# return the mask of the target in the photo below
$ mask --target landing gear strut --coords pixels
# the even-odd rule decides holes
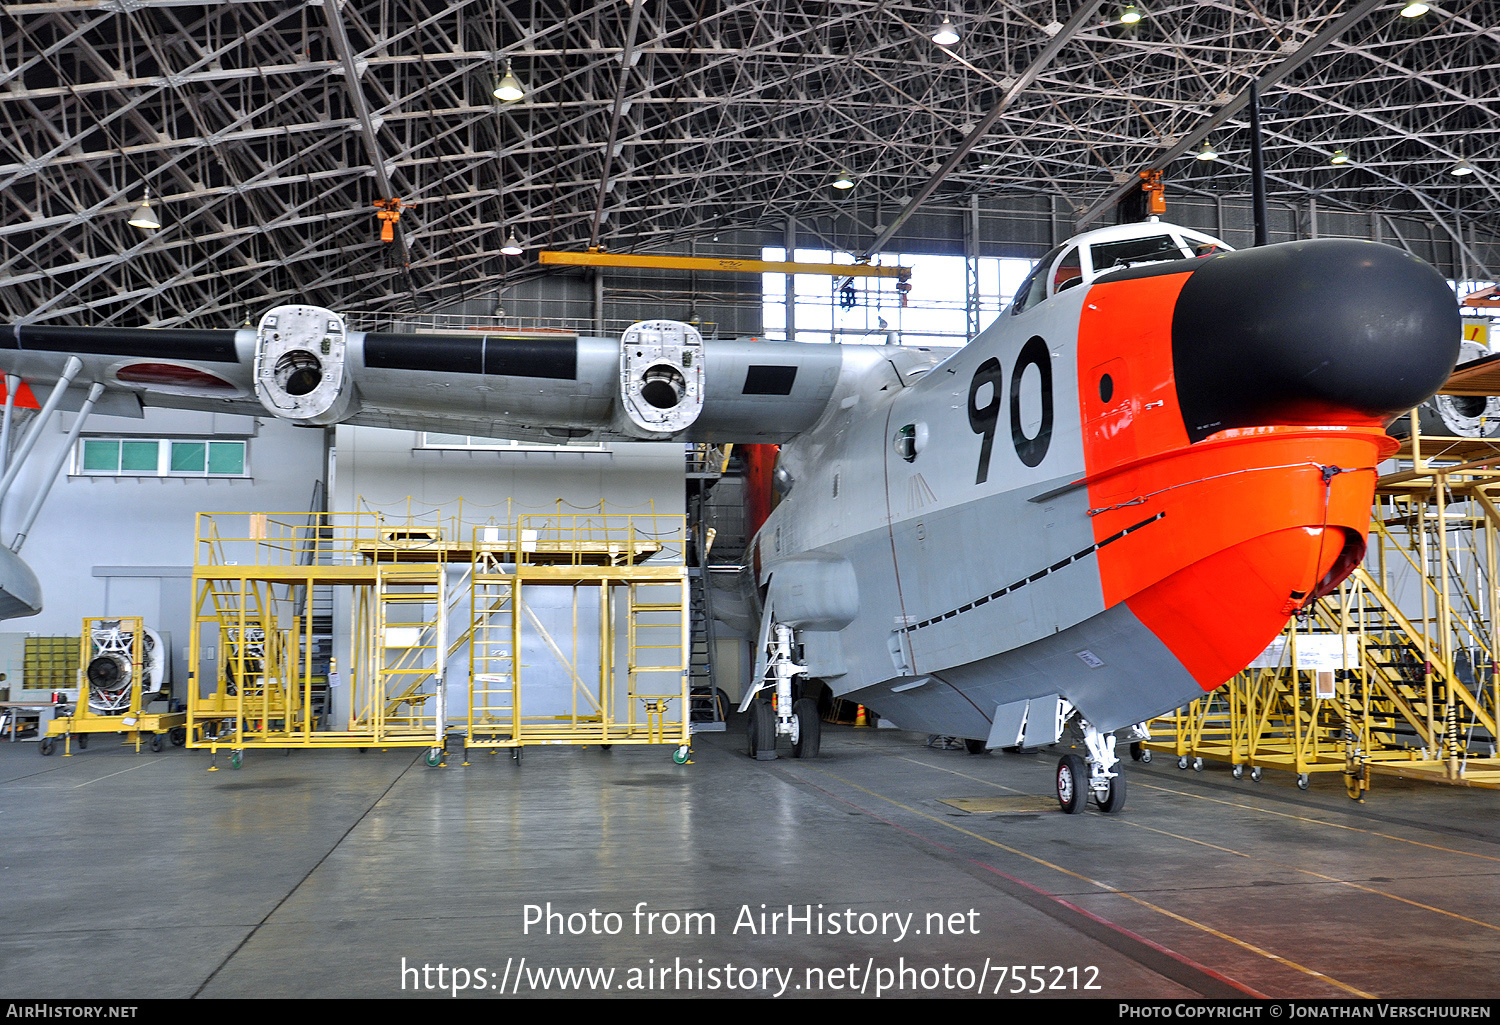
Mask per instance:
[[[794,758],[811,758],[818,754],[821,737],[821,719],[816,700],[805,697],[794,702],[792,696],[792,680],[806,673],[807,667],[794,662],[792,651],[793,629],[781,624],[773,624],[767,650],[766,667],[758,689],[775,688],[776,699],[774,710],[769,702],[757,700],[749,706],[749,754],[760,760],[774,759],[778,737],[786,737],[791,743]]]
[[[1062,812],[1072,814],[1082,809],[1091,792],[1100,811],[1109,814],[1123,810],[1126,797],[1126,780],[1119,770],[1120,760],[1115,753],[1115,734],[1102,732],[1080,717],[1077,721],[1089,754],[1087,760],[1071,753],[1064,755],[1058,765],[1056,779],[1058,799]]]

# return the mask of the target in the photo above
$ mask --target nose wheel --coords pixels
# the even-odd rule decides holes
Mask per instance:
[[[1113,733],[1103,733],[1080,718],[1079,723],[1089,755],[1088,760],[1071,753],[1062,756],[1057,767],[1055,779],[1060,809],[1067,814],[1073,814],[1083,809],[1091,792],[1100,811],[1106,814],[1118,813],[1124,809],[1126,795],[1126,779],[1119,770],[1121,762],[1114,752],[1116,738]]]

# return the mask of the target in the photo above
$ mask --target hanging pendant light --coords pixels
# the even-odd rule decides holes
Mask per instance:
[[[1199,151],[1196,155],[1196,159],[1203,161],[1212,161],[1217,159],[1219,155],[1209,141],[1205,139]]]
[[[155,211],[151,208],[149,186],[145,191],[145,197],[128,222],[131,225],[147,231],[153,231],[162,228],[161,222]]]
[[[503,255],[512,256],[517,256],[522,255],[523,249],[513,229],[512,229],[505,240],[500,250]]]
[[[505,102],[516,102],[524,97],[525,91],[520,82],[513,73],[510,62],[507,60],[506,69],[504,75],[497,83],[492,94],[497,98]]]

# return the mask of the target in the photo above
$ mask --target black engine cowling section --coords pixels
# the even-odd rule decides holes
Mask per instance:
[[[1462,336],[1457,299],[1440,274],[1420,259],[1381,243],[1343,239],[1324,239],[1280,244],[1208,257],[1194,270],[1177,298],[1172,323],[1173,360],[1178,397],[1190,441],[1196,442],[1220,430],[1267,425],[1338,423],[1351,416],[1384,418],[1414,407],[1430,397],[1452,373]]]

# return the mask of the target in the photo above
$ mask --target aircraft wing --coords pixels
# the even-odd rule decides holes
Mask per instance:
[[[265,314],[258,327],[230,330],[89,328],[42,325],[0,326],[0,371],[23,378],[38,397],[73,370],[59,408],[78,410],[91,384],[104,385],[95,412],[138,417],[147,405],[280,417],[303,425],[354,424],[556,443],[599,439],[780,443],[813,426],[830,404],[876,374],[896,386],[945,358],[953,350],[910,347],[809,344],[758,339],[704,340],[693,326],[669,320],[637,323],[616,340],[561,333],[482,331],[407,334],[348,332],[338,314],[314,306],[282,306]]]

